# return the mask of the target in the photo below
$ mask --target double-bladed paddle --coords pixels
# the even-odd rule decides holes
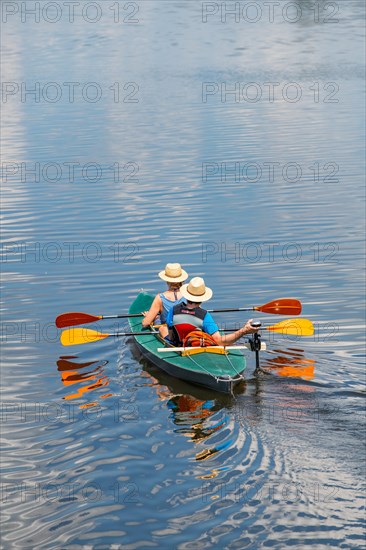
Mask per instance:
[[[72,328],[64,331],[61,335],[61,343],[65,346],[90,343],[110,337],[135,336],[142,335],[147,336],[151,335],[150,330],[134,332],[112,333],[114,334],[102,333],[91,329],[83,328]],[[262,328],[271,331],[287,335],[302,336],[311,336],[314,332],[314,328],[312,322],[307,319],[297,318],[295,319],[288,319],[271,326],[261,327]],[[224,332],[231,332],[238,329],[225,329]]]
[[[292,298],[281,298],[267,303],[261,306],[254,306],[250,308],[231,308],[207,310],[211,313],[227,312],[258,311],[264,313],[284,315],[300,315],[302,307],[301,303],[299,300]],[[80,312],[71,312],[67,313],[63,313],[56,318],[55,323],[58,328],[62,328],[95,322],[104,319],[129,318],[138,317],[142,316],[142,313],[128,314],[114,315],[104,316],[100,315],[98,316]]]

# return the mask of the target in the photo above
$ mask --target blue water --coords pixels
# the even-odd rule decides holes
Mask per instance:
[[[2,548],[189,549],[279,548],[364,548],[364,398],[365,394],[364,307],[364,4],[360,1],[279,3],[239,2],[239,12],[228,15],[235,3],[158,1],[104,2],[57,3],[11,2],[2,5],[2,369]],[[180,262],[191,276],[201,275],[214,292],[210,308],[257,306],[275,298],[293,296],[303,301],[303,316],[314,321],[315,336],[300,339],[262,334],[268,349],[261,354],[262,371],[256,374],[253,355],[247,357],[246,386],[240,394],[226,397],[164,375],[141,358],[131,338],[107,339],[94,344],[63,348],[53,319],[70,310],[99,314],[125,313],[140,289],[155,293],[165,288],[156,274],[169,262]],[[222,327],[239,326],[250,314],[227,313],[214,316]],[[93,324],[102,331],[128,330],[126,319]],[[266,323],[280,320],[269,315],[252,314]]]

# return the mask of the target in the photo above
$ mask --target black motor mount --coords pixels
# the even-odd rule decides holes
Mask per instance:
[[[259,333],[255,333],[250,339],[249,337],[249,343],[252,351],[254,351],[256,356],[256,369],[260,368],[259,353],[259,352],[261,348],[261,337]],[[260,328],[261,326],[261,322],[257,321],[251,323],[252,327],[256,328]]]

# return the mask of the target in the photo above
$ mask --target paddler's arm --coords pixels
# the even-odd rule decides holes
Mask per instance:
[[[229,345],[233,344],[243,336],[249,334],[256,333],[260,329],[250,326],[253,319],[249,319],[240,329],[232,333],[223,335],[218,331],[210,335],[214,338],[214,339],[218,345]]]
[[[151,325],[155,320],[156,317],[160,314],[162,306],[162,302],[160,297],[158,294],[154,299],[152,304],[148,312],[143,312],[144,316],[144,318],[142,321],[142,325],[143,327],[147,327]]]

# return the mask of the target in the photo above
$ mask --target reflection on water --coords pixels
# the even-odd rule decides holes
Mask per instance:
[[[109,385],[109,378],[104,372],[104,366],[109,363],[107,360],[103,361],[92,361],[80,363],[69,360],[77,358],[73,356],[61,356],[57,362],[57,367],[61,374],[61,378],[62,382],[65,387],[77,385],[74,392],[68,394],[63,397],[64,400],[78,399],[84,397],[89,393]],[[80,405],[80,408],[89,408],[97,405],[97,401],[92,401]],[[106,393],[98,396],[100,400],[114,395],[112,393]],[[92,368],[81,372],[81,369],[86,369],[91,366]],[[92,383],[84,384],[91,381]]]
[[[262,361],[261,368],[268,373],[274,373],[280,376],[289,377],[302,378],[306,380],[311,380],[314,378],[315,366],[316,365],[315,360],[306,358],[304,350],[299,349],[290,348],[286,350],[273,350],[272,354],[278,354],[274,357],[270,357],[266,356],[265,360]]]
[[[167,406],[171,413],[171,417],[176,427],[174,432],[182,435],[195,444],[202,443],[216,433],[224,429],[227,423],[225,416],[209,424],[208,420],[225,406],[234,399],[229,397],[223,403],[218,393],[208,391],[207,393],[216,395],[216,398],[204,399],[205,389],[197,388],[193,385],[177,380],[163,372],[146,365],[143,375],[149,378],[148,385],[153,386],[160,400],[166,401]],[[195,460],[200,461],[205,460],[231,445],[231,441],[225,441],[201,450],[195,453]],[[214,477],[218,474],[218,470],[213,470],[209,476],[198,476],[201,477]],[[180,393],[185,390],[188,393]]]

